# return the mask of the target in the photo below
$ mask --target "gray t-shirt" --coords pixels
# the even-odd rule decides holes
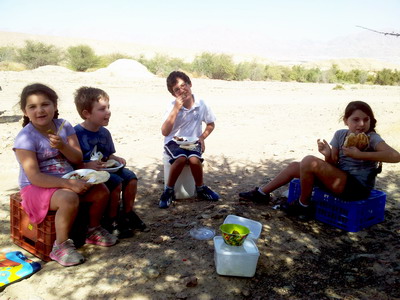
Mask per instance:
[[[375,183],[376,171],[378,164],[376,161],[355,159],[344,155],[342,149],[345,139],[349,131],[347,129],[343,129],[335,132],[334,136],[330,144],[339,150],[338,168],[350,174],[358,180],[363,185],[370,188],[374,188]],[[370,139],[369,146],[363,151],[368,152],[372,152],[376,151],[376,147],[380,142],[384,141],[380,136],[380,135],[374,132],[367,133]]]

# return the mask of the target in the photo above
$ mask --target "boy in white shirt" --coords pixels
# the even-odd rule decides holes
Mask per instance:
[[[203,184],[203,177],[202,154],[205,149],[205,140],[215,128],[215,117],[209,106],[202,100],[195,98],[191,90],[192,84],[190,79],[184,72],[174,71],[167,77],[167,87],[170,93],[176,98],[170,105],[165,115],[161,130],[164,137],[164,150],[169,157],[171,166],[166,187],[160,199],[159,208],[168,208],[175,199],[174,186],[185,165],[189,164],[196,186],[197,197],[205,200],[218,201],[219,195]],[[188,147],[184,147],[175,142],[181,137],[190,137],[198,141]],[[202,133],[202,121],[207,125]]]

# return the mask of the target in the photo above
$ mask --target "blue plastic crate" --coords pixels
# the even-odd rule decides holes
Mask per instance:
[[[386,201],[386,195],[384,192],[376,190],[372,190],[368,199],[348,202],[338,198],[318,187],[314,187],[313,190],[311,200],[316,204],[316,213],[315,218],[322,222],[350,232],[356,232],[383,221]],[[289,191],[288,202],[291,202],[299,198],[301,192],[299,179],[295,179],[290,182]]]

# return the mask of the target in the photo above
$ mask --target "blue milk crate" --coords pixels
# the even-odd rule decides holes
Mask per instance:
[[[386,201],[386,195],[384,192],[376,190],[372,190],[368,199],[356,201],[345,201],[329,193],[318,187],[314,187],[313,190],[311,200],[315,203],[316,209],[315,219],[322,222],[350,232],[356,232],[383,221]],[[289,189],[288,202],[291,202],[299,198],[301,192],[299,179],[293,179],[290,183]]]

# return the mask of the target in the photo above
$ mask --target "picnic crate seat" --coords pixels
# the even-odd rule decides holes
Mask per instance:
[[[370,196],[366,199],[355,201],[345,201],[318,187],[314,187],[313,190],[311,199],[314,203],[316,207],[315,219],[322,222],[350,232],[356,232],[373,225],[384,221],[384,215],[386,200],[386,194],[382,191],[376,190],[372,190]],[[299,179],[294,179],[290,182],[289,189],[288,202],[291,202],[299,198],[301,191]]]
[[[55,212],[51,211],[48,213],[43,222],[39,224],[34,224],[30,222],[29,217],[22,207],[20,193],[20,192],[10,195],[10,229],[12,241],[17,245],[44,261],[51,261],[49,255],[52,249],[53,244],[56,238],[55,223]]]

